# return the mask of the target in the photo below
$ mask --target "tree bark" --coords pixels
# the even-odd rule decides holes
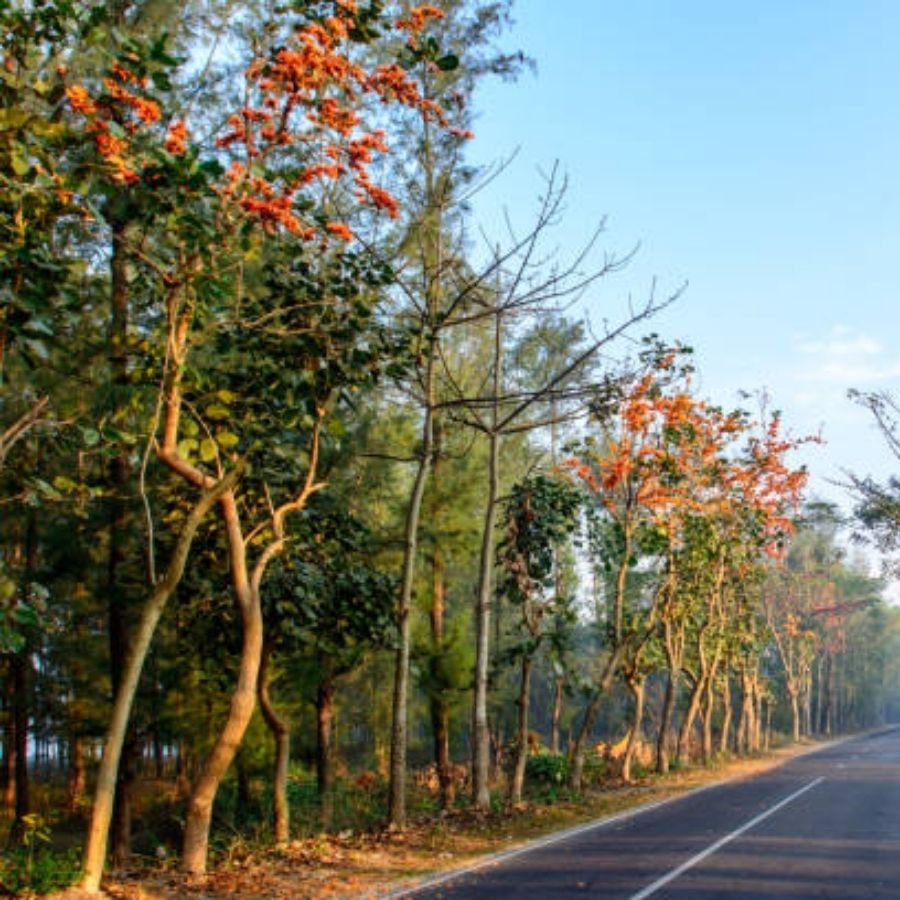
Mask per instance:
[[[551,752],[556,754],[560,752],[560,728],[565,680],[564,676],[560,675],[556,675],[554,679],[554,698],[551,717]]]
[[[789,693],[792,721],[792,738],[795,743],[799,742],[800,738],[800,720],[799,699],[795,690]]]
[[[721,733],[719,739],[719,754],[723,756],[727,755],[729,751],[729,744],[731,724],[733,712],[732,707],[732,700],[729,676],[727,670],[723,678],[722,689],[723,716]]]
[[[663,620],[664,634],[664,645],[667,663],[667,679],[664,700],[661,715],[656,750],[656,771],[663,775],[669,771],[669,745],[671,728],[677,696],[679,679],[681,668],[681,656],[677,651],[675,645],[675,637],[671,621],[668,617]]]
[[[69,743],[69,770],[67,788],[67,811],[72,815],[77,813],[81,805],[84,796],[86,785],[86,771],[84,761],[84,754],[81,736],[77,734],[71,737]]]
[[[110,461],[109,474],[107,581],[106,585],[110,674],[113,697],[118,693],[129,648],[127,617],[127,596],[121,586],[121,567],[126,561],[126,545],[130,520],[127,493],[131,467],[127,450],[122,450]],[[113,220],[110,265],[111,304],[108,343],[113,396],[111,413],[113,423],[122,428],[121,419],[127,409],[128,368],[127,343],[129,312],[128,260],[126,249],[127,229],[124,222]],[[133,735],[124,742],[118,770],[111,834],[111,862],[114,868],[126,865],[131,855],[132,790],[135,777],[135,741]]]
[[[455,799],[455,793],[449,751],[449,730],[450,709],[440,685],[433,685],[430,708],[434,747],[434,756],[440,791],[439,803],[442,810],[451,809]],[[432,604],[431,611],[432,653],[441,654],[444,648],[445,584],[444,559],[440,549],[436,544],[432,560]],[[436,455],[439,451],[439,439],[435,444]],[[435,464],[435,475],[437,475],[437,458]],[[433,510],[434,518],[437,511]]]
[[[493,582],[496,514],[499,495],[501,435],[499,431],[499,399],[501,395],[503,379],[502,369],[503,337],[502,316],[499,310],[495,310],[492,431],[488,434],[489,444],[487,497],[483,520],[476,613],[476,653],[474,679],[473,718],[473,805],[477,810],[486,811],[490,809],[490,734],[488,718],[488,674],[490,659],[489,643],[491,603],[493,596]]]
[[[631,770],[633,758],[636,750],[643,720],[645,687],[644,678],[637,676],[626,677],[626,683],[634,701],[634,708],[631,726],[629,730],[628,739],[622,764],[622,779],[627,782],[631,782]]]
[[[165,606],[181,579],[195,534],[204,516],[225,491],[230,490],[238,478],[239,470],[234,470],[201,498],[186,519],[176,541],[166,572],[153,589],[143,608],[114,702],[97,778],[91,819],[84,852],[81,888],[90,893],[98,893],[104,865],[118,769],[130,714],[144,662],[155,630]]]
[[[513,775],[510,786],[510,802],[514,804],[521,803],[522,799],[528,755],[528,726],[531,678],[533,666],[533,658],[526,652],[522,658],[519,696],[517,700],[518,710],[516,753]]]
[[[404,550],[401,581],[397,608],[398,646],[396,655],[392,718],[388,820],[392,826],[402,828],[406,823],[406,767],[407,759],[409,668],[411,635],[410,620],[421,508],[426,484],[433,461],[434,415],[436,364],[436,336],[431,335],[428,342],[425,378],[426,397],[422,430],[422,443],[417,470],[408,504],[404,534]]]
[[[286,721],[280,716],[272,703],[270,695],[270,665],[273,649],[271,643],[264,642],[258,677],[258,698],[263,719],[272,735],[275,748],[275,753],[272,785],[273,793],[273,832],[275,844],[279,846],[285,845],[289,840],[290,828],[287,792],[290,754],[290,730]]]
[[[234,495],[228,492],[223,498],[223,511],[227,525],[233,532],[229,539],[232,552],[232,562],[241,570],[233,575],[233,582],[243,630],[241,654],[236,685],[225,722],[195,784],[188,804],[182,853],[182,868],[189,874],[202,876],[206,872],[209,836],[214,800],[222,779],[227,772],[240,745],[255,708],[259,670],[262,652],[263,626],[259,590],[259,577],[255,577],[252,584],[246,577],[246,550],[240,528]]]
[[[5,718],[3,768],[2,776],[4,809],[9,816],[13,816],[15,800],[15,771],[16,749],[17,745],[15,731],[15,685],[13,661],[10,657],[7,667],[7,677],[5,683]]]
[[[327,831],[333,826],[334,806],[334,764],[333,731],[334,696],[335,689],[334,680],[326,666],[317,689],[316,703],[317,719],[317,781],[320,804],[321,825]]]

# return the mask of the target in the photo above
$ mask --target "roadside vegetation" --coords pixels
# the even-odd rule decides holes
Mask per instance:
[[[649,289],[643,302],[609,300],[628,258],[603,251],[600,227],[577,248],[556,249],[568,186],[558,166],[536,180],[533,219],[476,239],[470,197],[503,170],[476,171],[467,160],[479,83],[516,77],[532,63],[503,44],[512,0],[443,0],[438,5],[320,0],[285,3],[48,0],[0,3],[0,785],[7,842],[0,858],[0,885],[14,895],[78,887],[81,892],[218,891],[224,896],[317,896],[378,886],[377,860],[392,877],[424,870],[754,765],[774,748],[872,727],[900,717],[900,617],[864,564],[843,548],[838,511],[809,497],[796,451],[820,438],[795,434],[763,394],[746,409],[720,409],[697,391],[689,346],[652,334],[653,315],[679,298]],[[898,520],[893,488],[855,479],[860,525],[891,550]],[[893,443],[891,398],[861,397]]]

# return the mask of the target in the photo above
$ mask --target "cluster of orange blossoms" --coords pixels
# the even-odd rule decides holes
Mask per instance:
[[[676,535],[684,515],[702,513],[738,525],[733,514],[751,510],[762,520],[765,552],[778,556],[783,537],[791,531],[789,511],[799,503],[807,477],[804,469],[791,469],[784,460],[787,453],[805,441],[780,436],[780,421],[776,418],[768,423],[762,436],[748,436],[746,459],[740,460],[728,452],[750,428],[739,413],[726,414],[692,397],[686,389],[667,393],[659,386],[656,373],[650,372],[638,381],[619,407],[617,427],[600,455],[587,461],[573,456],[562,464],[587,485],[614,517],[645,516]]]
[[[378,155],[389,152],[382,130],[364,131],[359,107],[366,97],[412,109],[445,128],[447,119],[439,105],[423,96],[409,73],[397,64],[382,64],[368,72],[349,57],[349,34],[354,23],[355,3],[340,2],[336,16],[297,29],[291,46],[279,49],[272,59],[255,61],[245,75],[256,101],[228,119],[228,131],[216,141],[220,148],[240,148],[246,161],[233,164],[226,192],[247,213],[256,217],[269,230],[278,227],[305,238],[311,230],[300,218],[294,203],[297,193],[311,185],[352,178],[357,201],[395,218],[399,212],[396,198],[373,181],[368,170]],[[277,190],[250,175],[250,164],[275,155],[281,147],[302,144],[306,157],[303,167],[280,182]],[[419,33],[430,21],[444,15],[434,7],[424,6],[413,9],[394,25],[411,33]],[[327,232],[343,240],[352,239],[352,232],[345,223],[333,222],[326,226]]]
[[[71,109],[88,119],[87,130],[93,133],[96,149],[110,167],[112,180],[120,183],[133,184],[140,180],[139,165],[132,157],[130,140],[111,133],[110,123],[116,123],[126,134],[133,135],[140,129],[160,122],[162,115],[157,101],[137,93],[147,87],[147,78],[136,74],[116,61],[103,81],[104,94],[99,98],[93,98],[82,84],[67,87],[66,96]],[[187,131],[183,122],[175,122],[169,128],[165,144],[167,151],[173,154],[182,154],[186,151]],[[61,68],[60,75],[65,76],[65,70]]]
[[[233,161],[220,191],[267,231],[283,230],[308,241],[322,232],[300,216],[299,192],[312,186],[351,179],[357,201],[393,218],[400,212],[395,198],[371,179],[370,166],[389,150],[382,130],[364,130],[360,109],[367,98],[417,111],[423,117],[447,129],[446,114],[437,103],[424,97],[410,74],[397,63],[379,65],[368,71],[350,58],[351,33],[356,23],[356,0],[336,0],[336,13],[323,21],[298,27],[289,46],[279,49],[271,59],[254,61],[245,74],[252,102],[228,118],[226,132],[217,139],[218,148],[235,150],[240,158]],[[117,62],[103,82],[105,94],[97,100],[81,84],[67,88],[69,106],[88,120],[88,129],[95,133],[96,148],[109,166],[114,181],[130,184],[140,180],[140,169],[128,139],[110,133],[109,123],[117,122],[128,135],[160,121],[161,111],[156,101],[140,95],[147,81]],[[415,7],[393,24],[413,37],[444,14],[433,5]],[[187,125],[178,119],[169,124],[163,144],[172,156],[186,153],[188,137]],[[354,236],[346,222],[328,222],[324,232],[346,242]],[[279,159],[278,150],[299,145],[304,162],[298,171],[292,159]],[[258,173],[264,160],[273,171],[282,165],[283,175],[264,179]],[[471,133],[448,128],[449,133],[468,138]]]

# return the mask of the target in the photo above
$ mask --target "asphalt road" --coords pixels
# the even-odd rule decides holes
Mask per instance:
[[[762,775],[701,790],[635,816],[601,825],[478,870],[401,896],[421,898],[469,898],[476,900],[591,898],[677,898],[681,900],[803,898],[900,898],[900,728],[851,739],[792,760]]]

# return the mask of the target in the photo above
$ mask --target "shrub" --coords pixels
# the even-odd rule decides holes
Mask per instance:
[[[564,754],[558,753],[545,752],[528,757],[526,765],[526,778],[530,781],[543,785],[560,785],[565,782],[568,774],[568,763],[567,758]]]

